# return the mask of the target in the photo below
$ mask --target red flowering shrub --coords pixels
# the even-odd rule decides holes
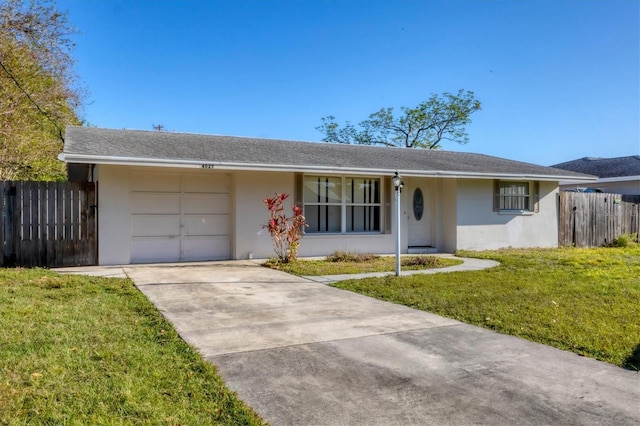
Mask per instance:
[[[288,194],[281,193],[277,193],[274,198],[266,198],[264,201],[267,206],[269,217],[269,221],[262,227],[267,229],[271,236],[274,249],[279,261],[286,263],[296,259],[304,227],[307,226],[301,208],[296,205],[292,205],[293,216],[286,217],[283,201],[288,198]]]

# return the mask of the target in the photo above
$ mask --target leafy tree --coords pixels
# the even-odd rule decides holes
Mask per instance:
[[[56,158],[62,150],[65,124],[79,124],[78,114],[81,106],[82,90],[77,86],[71,54],[74,45],[68,37],[74,32],[67,21],[66,14],[59,12],[49,0],[0,0],[0,180],[64,180],[66,176],[65,164]]]
[[[451,141],[463,144],[468,143],[468,136],[464,127],[471,122],[470,115],[481,108],[481,103],[475,99],[473,92],[460,90],[457,94],[445,93],[441,95],[433,95],[426,101],[413,108],[401,107],[402,114],[396,117],[393,113],[393,107],[383,108],[376,112],[371,114],[368,119],[359,123],[357,127],[348,122],[342,126],[336,122],[334,116],[322,117],[322,125],[315,128],[325,135],[322,141],[335,143],[396,146],[411,148],[440,149],[441,141]]]

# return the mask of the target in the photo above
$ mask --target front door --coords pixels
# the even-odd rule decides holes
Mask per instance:
[[[409,247],[426,247],[431,246],[431,226],[430,195],[426,185],[418,183],[414,185],[408,185],[409,208],[408,215],[408,243]]]

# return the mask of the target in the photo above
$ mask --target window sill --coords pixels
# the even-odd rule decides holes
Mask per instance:
[[[522,216],[531,216],[535,214],[535,212],[534,211],[522,210],[501,210],[497,213],[500,215]]]
[[[353,232],[343,233],[339,232],[331,233],[325,232],[327,233],[304,233],[304,237],[309,237],[313,238],[318,237],[379,237],[385,235],[391,235],[389,234],[385,234],[381,232]]]

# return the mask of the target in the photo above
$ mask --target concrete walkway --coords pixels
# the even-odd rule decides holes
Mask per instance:
[[[401,270],[401,276],[405,276],[419,274],[431,274],[452,272],[465,271],[474,271],[491,268],[499,265],[499,262],[491,260],[470,258],[457,257],[450,254],[432,254],[431,256],[450,258],[462,260],[462,264],[441,268],[417,270],[409,270],[405,271]],[[349,274],[335,275],[313,276],[304,276],[304,278],[314,281],[326,284],[351,279],[359,279],[373,277],[381,277],[395,275],[395,272],[375,272],[371,273]]]
[[[553,425],[640,425],[640,375],[605,363],[402,306],[380,301],[259,266],[249,260],[187,264],[125,266],[120,268],[174,325],[184,339],[198,348],[205,358],[215,364],[228,386],[272,425]],[[104,271],[116,277],[119,268]]]

